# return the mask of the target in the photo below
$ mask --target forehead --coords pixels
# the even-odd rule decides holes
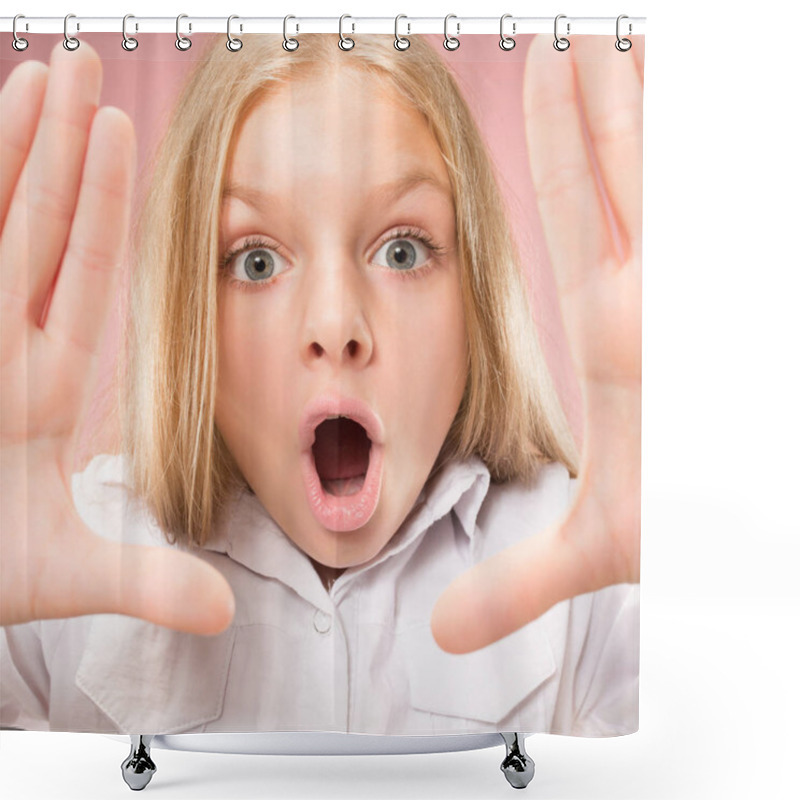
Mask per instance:
[[[274,190],[291,186],[296,190],[303,181],[313,183],[329,179],[351,184],[377,183],[403,172],[423,171],[431,173],[447,185],[448,174],[437,144],[423,116],[396,91],[388,80],[352,67],[338,67],[324,73],[295,79],[281,85],[258,103],[243,121],[233,153],[229,177],[232,182],[267,181]]]

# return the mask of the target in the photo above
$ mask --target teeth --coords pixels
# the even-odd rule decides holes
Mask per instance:
[[[331,415],[327,417],[326,416],[326,420],[338,419],[339,418],[348,418],[344,416],[346,415]]]

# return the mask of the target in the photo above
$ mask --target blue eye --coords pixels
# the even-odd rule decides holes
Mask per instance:
[[[259,238],[250,238],[239,247],[229,251],[220,259],[219,268],[226,281],[238,289],[249,290],[271,283],[274,277],[283,273],[287,267],[286,256],[282,255],[280,247]],[[437,245],[420,229],[395,230],[381,247],[373,258],[378,265],[408,277],[420,277],[436,264],[441,256],[448,251],[445,247]]]
[[[443,248],[438,247],[421,231],[404,230],[393,234],[391,238],[380,248],[375,257],[379,264],[395,271],[408,271],[425,264],[430,260],[432,253],[439,253]]]
[[[406,270],[413,268],[418,259],[417,252],[417,248],[409,239],[393,239],[378,253],[383,252],[386,260],[386,266],[393,268],[393,269]],[[423,264],[427,259],[423,256],[421,260]]]
[[[265,242],[258,240],[248,240],[240,247],[224,256],[220,266],[222,270],[227,273],[227,277],[234,285],[243,286],[248,288],[255,284],[268,282],[274,275],[282,272],[281,264],[284,260],[274,247],[268,246]]]
[[[246,274],[250,279],[255,280],[271,277],[275,269],[275,261],[267,249],[257,249],[249,252],[244,260],[244,269]]]

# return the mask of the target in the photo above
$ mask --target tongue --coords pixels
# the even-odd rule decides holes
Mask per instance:
[[[346,418],[339,418],[325,421],[316,428],[315,441],[312,449],[317,470],[323,487],[326,492],[339,496],[353,495],[362,489],[369,463],[370,441],[361,425]]]
[[[333,480],[321,479],[321,484],[325,492],[337,496],[350,496],[358,493],[363,486],[365,479],[365,475],[361,475],[356,477],[339,480]]]

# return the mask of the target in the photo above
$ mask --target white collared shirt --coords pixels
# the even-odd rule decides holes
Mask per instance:
[[[224,519],[205,548],[195,552],[224,575],[234,590],[237,611],[231,627],[214,638],[181,633],[127,616],[106,614],[6,626],[0,639],[0,725],[27,729],[116,733],[323,731],[407,735],[514,731],[603,736],[631,733],[638,729],[639,586],[618,585],[560,603],[537,620],[493,644],[469,654],[451,655],[438,648],[430,630],[431,611],[442,590],[471,566],[558,520],[568,508],[575,484],[562,464],[546,464],[533,484],[494,484],[484,463],[477,457],[449,464],[429,482],[408,518],[380,553],[364,564],[345,570],[328,592],[308,557],[281,531],[254,494],[243,492],[229,505]],[[128,542],[169,546],[142,504],[128,488],[126,463],[120,455],[100,455],[72,479],[73,498],[81,518],[97,534]]]

